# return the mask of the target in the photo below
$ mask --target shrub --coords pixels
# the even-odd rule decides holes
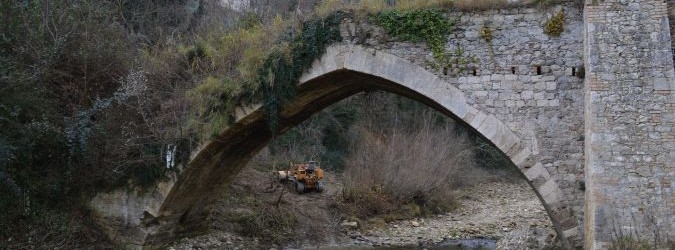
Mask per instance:
[[[493,34],[492,30],[488,27],[486,26],[482,26],[479,32],[482,39],[488,43],[490,43],[491,42],[493,38]]]
[[[374,22],[383,27],[388,34],[398,39],[405,41],[417,42],[424,41],[430,48],[433,53],[434,61],[430,62],[431,66],[438,70],[442,69],[444,74],[456,74],[465,71],[469,63],[476,62],[476,58],[465,54],[461,47],[458,44],[454,50],[447,51],[445,47],[447,42],[447,37],[453,29],[454,23],[447,18],[444,13],[436,9],[422,9],[404,10],[392,9],[373,15]]]
[[[351,207],[349,212],[360,217],[388,214],[404,214],[401,216],[417,216],[398,209],[405,205],[413,204],[420,207],[425,214],[443,212],[455,206],[452,194],[452,188],[465,184],[466,177],[460,173],[469,173],[473,163],[473,150],[467,138],[456,134],[453,124],[439,125],[431,114],[426,113],[416,118],[423,122],[417,127],[395,128],[387,133],[375,132],[368,129],[359,133],[360,140],[353,146],[353,150],[347,160],[347,168],[345,172],[345,185],[341,199]],[[448,141],[452,141],[452,146],[448,146]],[[372,128],[376,126],[363,126]]]
[[[339,31],[339,24],[342,19],[342,12],[320,19],[312,19],[302,23],[299,34],[294,25],[295,20],[284,20],[278,17],[272,25],[264,26],[249,23],[232,32],[223,32],[207,35],[194,48],[187,51],[192,55],[201,55],[194,64],[205,69],[207,77],[204,82],[188,94],[195,104],[197,116],[193,122],[197,127],[206,126],[210,136],[215,131],[220,131],[231,120],[233,107],[259,102],[263,102],[270,129],[276,133],[279,110],[287,100],[293,96],[296,82],[304,70],[308,68],[315,59],[322,55],[328,45],[341,39]],[[202,139],[208,138],[198,131]]]
[[[610,245],[608,249],[611,250],[649,250],[654,249],[649,242],[641,240],[628,236],[622,236],[612,240]]]
[[[167,144],[181,144],[190,134],[176,135],[178,117],[182,113],[171,108],[180,107],[180,99],[168,98],[180,89],[170,81],[158,85],[152,73],[138,68],[146,63],[137,53],[145,45],[135,44],[137,38],[119,22],[125,13],[117,4],[109,1],[58,0],[53,1],[3,1],[0,6],[3,23],[0,27],[0,124],[3,129],[0,133],[0,184],[3,215],[0,219],[0,225],[13,224],[11,232],[0,232],[0,238],[13,237],[16,242],[25,242],[45,235],[31,236],[26,232],[43,232],[33,230],[42,223],[41,219],[56,214],[60,217],[70,217],[70,211],[78,211],[88,196],[101,190],[125,185],[131,180],[137,184],[152,184],[165,174],[160,155]],[[57,238],[66,235],[67,231],[54,229],[53,238],[61,244],[53,247],[69,248],[75,238]],[[170,70],[172,74],[165,74],[164,79],[183,72]],[[92,228],[87,226],[83,233],[91,233]],[[73,226],[87,221],[74,220]],[[11,195],[5,196],[5,190],[11,191]]]
[[[560,11],[555,14],[555,15],[545,22],[544,27],[544,33],[550,36],[558,37],[559,36],[564,32],[564,24],[565,22],[564,17],[565,19],[564,11],[561,9]]]
[[[298,236],[296,231],[295,231],[298,220],[295,213],[289,207],[281,206],[276,208],[270,205],[263,205],[265,206],[256,207],[252,213],[243,216],[238,219],[239,228],[237,230],[241,235],[252,237],[259,237],[268,240],[277,245],[285,243]]]
[[[400,11],[395,9],[382,12],[374,16],[374,20],[378,25],[382,26],[387,33],[392,36],[401,40],[415,42],[425,41],[431,49],[435,57],[440,57],[443,53],[445,44],[447,40],[446,36],[450,33],[453,27],[453,23],[448,20],[441,11],[430,9],[423,9],[404,11]]]

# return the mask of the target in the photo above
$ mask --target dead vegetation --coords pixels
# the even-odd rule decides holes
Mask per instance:
[[[267,171],[259,170],[255,168],[248,168],[240,173],[241,177],[236,179],[229,187],[217,204],[216,209],[211,217],[212,229],[233,232],[251,239],[257,239],[261,245],[268,247],[287,245],[298,245],[319,243],[337,235],[337,231],[342,217],[330,208],[333,193],[309,193],[301,195],[297,194],[289,187],[283,185]],[[331,185],[335,185],[335,176],[331,176],[333,180]]]
[[[416,124],[398,126],[386,130],[377,125],[377,121],[370,120],[368,124],[359,124],[357,134],[360,139],[356,141],[348,158],[344,186],[340,199],[347,214],[363,219],[375,216],[383,216],[386,221],[445,212],[458,205],[453,196],[453,189],[470,183],[473,177],[479,175],[474,163],[474,147],[466,135],[458,133],[452,122],[439,121],[438,116],[427,111],[415,116]]]
[[[465,186],[496,179],[518,179],[516,172],[509,170],[512,166],[489,143],[480,143],[464,129],[455,124],[452,120],[414,101],[391,94],[375,92],[357,95],[334,105],[278,138],[249,164],[260,171],[272,171],[287,167],[289,162],[318,160],[331,171],[326,178],[333,179],[336,172],[343,176],[340,186],[327,185],[328,190],[333,189],[335,196],[330,198],[332,218],[342,218],[359,222],[360,227],[365,228],[393,221],[443,213],[461,205],[454,196],[454,190]],[[347,149],[343,153],[334,156],[334,148]],[[289,194],[285,197],[293,197],[297,194]],[[336,161],[343,163],[337,166]]]
[[[493,10],[507,8],[512,8],[526,6],[535,6],[546,7],[558,4],[565,3],[565,1],[559,0],[524,0],[520,1],[498,0],[394,0],[396,1],[386,0],[323,0],[317,7],[315,13],[320,16],[325,16],[337,10],[349,10],[364,15],[373,14],[392,9],[401,10],[411,10],[433,8],[442,8],[463,11],[472,11]],[[583,4],[583,0],[574,0],[573,2],[579,5]]]

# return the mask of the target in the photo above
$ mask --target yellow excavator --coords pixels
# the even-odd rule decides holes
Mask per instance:
[[[323,180],[324,176],[324,170],[320,168],[316,161],[308,161],[310,162],[295,164],[291,163],[289,169],[285,171],[278,171],[278,179],[282,182],[287,182],[292,185],[297,193],[301,194],[313,190],[319,192],[323,192],[324,188],[324,184]]]

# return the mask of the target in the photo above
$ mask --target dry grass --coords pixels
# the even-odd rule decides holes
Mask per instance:
[[[631,237],[625,236],[623,236],[616,239],[613,239],[608,249],[611,250],[649,250],[653,249],[649,242]]]
[[[506,7],[510,5],[507,0],[453,0],[453,7],[463,10],[477,10],[496,9]]]
[[[342,196],[348,214],[363,218],[375,215],[383,215],[387,218],[398,219],[449,210],[455,206],[452,189],[467,184],[473,168],[474,148],[466,136],[457,134],[452,124],[438,125],[438,121],[429,111],[417,118],[422,120],[420,127],[396,128],[386,132],[373,129],[377,127],[376,123],[364,125],[365,129],[358,133],[359,139],[347,161],[347,168],[345,172],[345,185]]]
[[[391,9],[406,10],[433,8],[449,8],[462,11],[474,11],[516,7],[521,6],[548,6],[566,2],[559,0],[527,0],[512,2],[505,0],[399,0],[395,1],[383,0],[324,0],[316,8],[315,13],[320,16],[326,16],[331,13],[338,10],[350,10],[362,14],[372,14]],[[574,0],[573,2],[578,5],[583,5],[583,0]]]
[[[182,49],[182,53],[190,56],[190,62],[192,70],[201,74],[203,80],[192,90],[188,92],[188,96],[192,103],[196,116],[191,118],[189,127],[193,129],[202,141],[219,132],[233,120],[234,107],[244,105],[247,98],[258,95],[260,85],[257,75],[265,60],[274,50],[288,51],[289,44],[278,39],[286,31],[298,28],[299,21],[295,18],[284,19],[278,16],[269,24],[263,24],[256,20],[249,20],[233,30],[208,30],[199,35],[195,46]]]
[[[325,16],[337,10],[350,10],[366,14],[379,12],[390,9],[406,10],[430,8],[451,8],[465,11],[494,9],[533,4],[542,5],[544,1],[540,0],[533,0],[516,3],[510,3],[506,0],[401,0],[393,2],[386,0],[324,0],[317,7],[315,13],[320,16]],[[545,1],[545,4],[550,4],[555,1]]]
[[[319,196],[315,193],[297,195],[284,184],[279,183],[277,178],[271,176],[269,171],[260,171],[249,164],[239,175],[216,202],[216,208],[210,218],[211,229],[232,232],[236,232],[242,236],[260,239],[260,245],[256,249],[284,246],[307,243],[313,244],[318,243],[338,234],[339,225],[343,218],[328,207],[331,197]]]

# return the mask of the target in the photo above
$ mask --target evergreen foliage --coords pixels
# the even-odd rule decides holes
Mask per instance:
[[[376,14],[373,19],[376,23],[383,27],[387,33],[403,41],[418,42],[424,41],[431,49],[436,59],[440,59],[444,53],[444,47],[447,41],[447,37],[453,29],[453,23],[447,19],[440,10],[432,9],[420,9],[401,11],[396,9],[392,9]]]
[[[433,54],[434,61],[429,63],[437,70],[443,70],[443,74],[457,74],[466,70],[469,63],[477,62],[476,58],[465,54],[462,48],[458,46],[453,50],[446,50],[447,36],[454,30],[454,22],[449,20],[443,12],[437,9],[416,9],[404,10],[392,9],[383,11],[377,14],[373,15],[372,20],[377,24],[383,27],[388,34],[403,41],[418,42],[425,42],[430,48]]]
[[[272,52],[266,60],[258,73],[258,80],[263,90],[264,105],[270,130],[274,133],[278,132],[279,119],[278,114],[281,108],[294,94],[295,87],[302,73],[311,66],[313,62],[321,56],[329,45],[335,42],[339,42],[341,39],[339,27],[343,14],[342,12],[337,12],[325,18],[312,20],[303,23],[301,32],[298,36],[294,38],[290,45],[290,50],[287,54],[280,50]]]

